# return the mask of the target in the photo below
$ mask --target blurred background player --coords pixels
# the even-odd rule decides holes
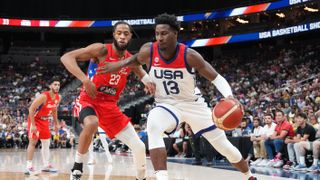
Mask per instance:
[[[132,36],[132,30],[129,24],[125,22],[118,22],[114,25],[113,38],[113,44],[107,44],[95,43],[83,48],[77,49],[67,53],[61,57],[61,61],[69,72],[78,78],[83,84],[83,88],[80,94],[78,104],[79,119],[84,125],[83,129],[79,137],[78,151],[76,153],[74,166],[72,167],[71,179],[77,180],[81,178],[83,170],[83,159],[92,141],[93,136],[99,126],[106,132],[111,139],[115,137],[128,146],[132,151],[134,160],[136,167],[136,179],[145,179],[146,162],[145,145],[139,138],[130,122],[129,118],[123,114],[117,104],[121,93],[125,87],[128,76],[132,70],[141,80],[144,84],[147,92],[154,93],[154,85],[150,80],[146,72],[139,66],[136,68],[123,68],[116,72],[105,74],[97,74],[96,70],[106,62],[124,60],[132,55],[126,50],[129,42]],[[76,61],[90,61],[89,67],[87,76],[80,68]]]
[[[49,119],[52,115],[54,121],[55,127],[55,131],[57,132],[59,128],[59,123],[57,113],[57,108],[59,104],[61,98],[59,94],[60,84],[59,80],[53,79],[49,87],[51,89],[48,91],[46,91],[37,96],[36,97],[29,108],[28,123],[28,130],[29,144],[27,150],[27,167],[25,173],[27,175],[34,175],[38,173],[33,166],[32,163],[35,147],[40,138],[41,144],[41,151],[44,168],[43,167],[42,171],[47,172],[56,172],[57,170],[53,168],[51,164],[49,163],[50,153],[49,149],[50,145],[51,134],[49,126]]]

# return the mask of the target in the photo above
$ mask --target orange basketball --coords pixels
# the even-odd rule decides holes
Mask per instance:
[[[237,101],[233,99],[222,99],[221,101],[217,103],[213,110],[212,114],[213,118],[214,121],[217,126],[218,127],[224,130],[232,130],[236,128],[241,123],[244,114],[242,105]]]

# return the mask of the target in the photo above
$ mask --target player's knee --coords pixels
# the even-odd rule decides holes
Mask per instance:
[[[145,144],[141,141],[139,140],[132,140],[131,142],[127,144],[129,147],[133,152],[134,153],[136,153],[141,154],[146,152]]]
[[[35,147],[36,146],[38,141],[33,139],[34,140],[29,141],[29,145]]]
[[[237,148],[232,145],[230,146],[228,147],[230,148],[225,148],[226,153],[226,157],[229,161],[231,163],[237,163],[241,161],[242,157],[241,153],[240,152]]]
[[[161,135],[162,132],[161,131],[159,126],[155,120],[156,119],[151,117],[149,118],[148,116],[147,127],[147,131],[148,135],[150,134],[154,134]]]
[[[146,148],[144,143],[141,141],[139,141],[136,146],[136,151],[141,154],[141,153],[145,153],[146,152]]]
[[[85,121],[85,128],[94,130],[95,131],[98,127],[99,124],[97,119],[92,119]]]
[[[232,145],[225,135],[222,135],[218,137],[213,137],[213,134],[207,133],[208,134],[204,134],[204,135],[207,139],[219,153],[226,157],[230,163],[237,163],[241,161],[242,157],[241,153],[240,152],[236,147]]]

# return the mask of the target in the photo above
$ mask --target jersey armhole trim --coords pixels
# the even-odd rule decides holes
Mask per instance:
[[[194,72],[192,67],[190,67],[190,66],[187,62],[187,53],[188,47],[185,47],[184,52],[184,61],[187,71],[191,74],[195,74],[195,72]]]

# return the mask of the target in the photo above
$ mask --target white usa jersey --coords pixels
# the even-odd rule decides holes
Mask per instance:
[[[151,78],[156,85],[155,100],[158,103],[167,103],[173,105],[183,102],[193,102],[197,100],[198,96],[194,92],[196,86],[195,73],[194,69],[190,68],[187,63],[186,60],[187,47],[183,44],[177,44],[176,53],[174,57],[170,60],[164,60],[164,59],[159,52],[159,47],[157,42],[152,43],[151,50],[151,56],[150,63],[149,74]]]

